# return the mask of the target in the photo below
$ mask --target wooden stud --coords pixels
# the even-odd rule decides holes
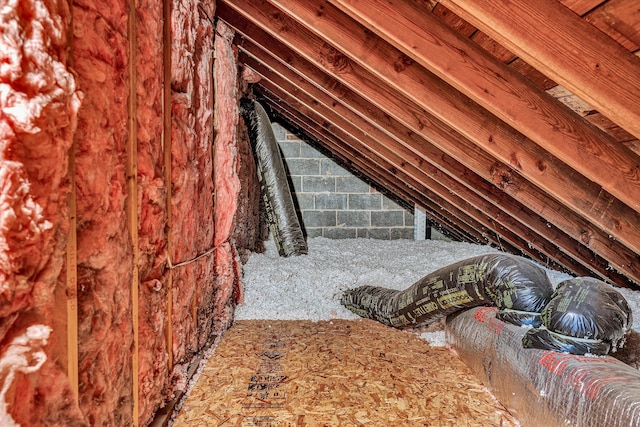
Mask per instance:
[[[77,223],[76,200],[76,178],[75,149],[75,140],[69,154],[69,168],[70,192],[68,198],[69,222],[69,229],[67,237],[66,262],[66,293],[67,329],[67,371],[71,388],[77,401],[79,393],[79,360],[78,337],[78,312],[77,289]]]
[[[171,101],[171,0],[163,0],[163,16],[164,20],[163,31],[163,78],[164,82],[163,87],[163,132],[162,137],[164,161],[164,177],[166,192],[166,200],[167,222],[166,230],[167,246],[167,258],[168,262],[167,269],[167,309],[166,330],[166,340],[168,356],[168,371],[172,373],[173,367],[173,333],[172,322],[173,300],[173,273],[171,268],[172,244],[171,240],[172,208],[172,179],[171,132],[172,126]]]
[[[126,177],[127,193],[126,203],[127,221],[133,249],[133,266],[131,286],[132,312],[133,339],[132,360],[133,426],[137,427],[139,422],[139,294],[139,275],[138,268],[139,256],[138,233],[138,207],[137,156],[137,74],[136,65],[137,47],[136,24],[136,13],[135,0],[130,0],[128,22],[129,58],[129,89],[128,112],[128,127]]]

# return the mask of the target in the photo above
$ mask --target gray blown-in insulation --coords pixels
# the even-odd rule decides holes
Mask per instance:
[[[308,249],[296,212],[283,161],[268,115],[262,106],[256,100],[243,99],[241,103],[242,113],[247,125],[251,142],[256,159],[259,180],[261,184],[269,225],[280,256],[286,256],[306,254]]]

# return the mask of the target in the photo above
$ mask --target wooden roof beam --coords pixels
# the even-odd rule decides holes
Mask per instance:
[[[502,238],[493,230],[497,227],[487,228],[476,220],[465,211],[450,203],[435,194],[431,194],[432,199],[414,189],[404,190],[416,194],[415,203],[424,208],[444,226],[454,230],[454,235],[459,236],[460,240],[478,244],[486,244],[514,253],[520,253],[519,249],[507,240]],[[296,109],[290,106],[283,107],[284,102],[261,85],[257,92],[266,99],[270,106],[281,115],[298,123],[304,123],[302,126],[307,134],[311,134],[323,147],[329,147],[334,154],[343,159],[348,159],[348,163],[357,171],[371,178],[371,182],[402,192],[402,189],[398,190],[398,179],[383,168],[372,168],[370,163],[364,162],[360,159],[353,160],[353,154],[341,154],[345,149],[347,153],[354,148],[337,139],[317,123],[309,124],[309,117],[291,112]],[[539,256],[535,256],[534,259],[545,261]]]
[[[502,188],[524,204],[531,207],[583,243],[599,249],[595,253],[607,253],[615,255],[620,243],[608,238],[607,234],[600,231],[569,212],[556,202],[530,185],[516,174],[512,174],[506,166],[495,168],[495,162],[485,159],[486,155],[478,151],[475,145],[458,137],[453,130],[429,121],[424,111],[414,106],[413,102],[386,90],[385,85],[377,81],[366,85],[371,78],[358,74],[359,70],[356,64],[346,62],[344,72],[335,75],[348,85],[380,105],[384,105],[387,113],[378,116],[375,120],[389,127],[395,126],[389,115],[395,115],[402,123],[409,124],[413,132],[420,134],[434,141],[449,139],[449,152],[476,171],[489,179],[497,172],[501,174],[507,172]],[[273,54],[280,54],[285,51],[281,59],[292,64],[297,70],[304,67],[299,54],[289,49],[273,39],[265,40],[262,35],[256,36],[257,27],[221,2],[217,11],[234,26],[262,40],[265,46],[270,46],[274,48]],[[296,38],[304,40],[298,47],[305,56],[313,58],[313,54],[305,43],[314,44],[313,35],[297,33],[300,29],[293,23],[280,17],[272,22],[268,20],[255,21],[269,29],[269,23],[276,29],[270,30],[277,34],[277,28],[286,28],[289,43]],[[635,256],[628,258],[618,255],[618,262],[610,261],[620,271],[630,272],[631,278],[637,270]],[[322,87],[331,88],[339,86],[326,77],[316,77]],[[331,66],[314,61],[318,65],[329,72],[334,71]],[[260,15],[258,11],[250,15],[254,18]],[[345,99],[348,94],[342,92]],[[367,114],[376,115],[367,110]],[[411,139],[411,131],[407,135]],[[337,88],[338,92],[344,89]],[[603,268],[607,269],[606,262]],[[575,250],[581,251],[579,247]],[[625,252],[623,247],[621,253]]]
[[[577,95],[630,133],[640,139],[640,59],[609,37],[571,11],[556,0],[512,0],[507,3],[500,0],[443,0],[443,4],[512,51],[533,66]],[[638,180],[637,172],[628,178],[635,184]]]
[[[240,45],[240,61],[249,65],[264,75],[272,75],[274,71],[283,76],[316,100],[322,102],[342,117],[357,125],[376,140],[384,143],[397,153],[407,152],[400,141],[403,137],[421,158],[413,161],[415,166],[445,185],[449,190],[466,199],[470,190],[485,201],[471,200],[475,206],[487,206],[482,210],[490,216],[502,218],[501,222],[537,247],[545,247],[553,252],[559,247],[566,253],[599,276],[615,283],[627,284],[627,279],[611,269],[608,262],[572,238],[563,231],[536,214],[526,206],[472,172],[452,158],[391,119],[384,122],[385,129],[398,143],[372,130],[370,126],[359,124],[365,121],[375,126],[382,126],[366,115],[378,118],[386,115],[374,106],[367,103],[356,94],[336,83],[326,84],[326,80],[311,69],[312,65],[301,59],[295,61],[295,70],[286,65],[260,48],[250,40],[242,38],[237,41]],[[632,266],[635,262],[635,254],[619,245],[614,245],[604,236],[594,238],[595,245],[614,260],[628,259]],[[580,219],[558,207],[558,211],[565,220],[573,221],[573,225],[583,226]],[[275,47],[279,55],[282,51],[281,46],[274,40],[263,40],[267,46]],[[405,157],[407,163],[413,163],[411,153]],[[603,240],[608,246],[602,247],[596,243]],[[344,109],[343,105],[354,109],[354,113]],[[303,76],[304,72],[309,72],[314,78]],[[556,208],[551,198],[551,208]],[[290,61],[290,55],[284,55]],[[514,224],[518,220],[522,225]],[[582,236],[578,232],[577,239]]]
[[[289,0],[273,0],[280,12],[264,1],[252,1],[250,6],[245,4],[246,0],[234,0],[234,5],[242,4],[242,10],[253,9],[251,19],[262,21],[262,17],[268,17],[269,22],[261,24],[275,29],[285,43],[292,43],[300,25],[322,38],[321,47],[307,35],[296,45],[301,49],[309,49],[309,45],[314,44],[314,49],[308,59],[332,67],[337,78],[345,77],[352,65],[350,60],[368,70],[403,96],[419,105],[432,115],[427,120],[436,118],[454,129],[563,203],[602,228],[609,234],[622,241],[636,252],[640,253],[640,214],[556,158],[473,102],[469,100],[399,51],[329,4],[318,6],[314,3]],[[640,186],[628,185],[616,191],[621,198],[640,206]],[[337,52],[325,44],[330,43],[340,51]],[[297,22],[287,19],[282,13],[294,18]],[[593,171],[603,169],[594,165]],[[443,146],[444,151],[452,148]],[[345,53],[349,60],[339,53]]]
[[[400,177],[404,175],[403,179],[432,200],[438,197],[459,208],[465,208],[465,211],[485,227],[491,229],[499,224],[502,237],[533,258],[544,262],[550,259],[559,264],[582,275],[594,274],[593,270],[579,263],[559,250],[555,246],[536,235],[523,229],[520,224],[476,195],[463,188],[463,195],[456,195],[455,190],[461,191],[461,186],[443,175],[439,175],[437,180],[407,165],[403,165],[403,160],[387,150],[386,154],[394,158],[390,160],[368,146],[373,140],[360,140],[343,130],[348,127],[348,120],[343,119],[329,107],[324,106],[301,91],[281,81],[286,87],[279,87],[260,72],[254,69],[258,74],[264,77],[260,84],[278,95],[307,116],[316,116],[319,123],[341,140],[346,141],[351,147],[355,147],[359,153],[364,153],[366,157],[378,164],[389,162],[390,166],[384,167]]]
[[[330,122],[332,126],[340,126],[343,131],[351,130],[351,134],[360,134],[359,142],[364,146],[391,163],[391,167],[404,171],[416,181],[440,194],[450,192],[458,196],[504,227],[527,241],[527,246],[537,249],[548,257],[574,271],[598,276],[605,280],[628,285],[626,278],[607,268],[607,264],[589,251],[576,250],[577,242],[573,241],[560,230],[547,226],[545,221],[504,193],[489,185],[470,171],[460,170],[461,165],[451,174],[458,175],[456,179],[440,170],[435,166],[416,158],[396,141],[376,131],[363,119],[345,108],[338,102],[310,84],[290,82],[296,78],[287,67],[272,62],[268,67],[240,51],[239,61],[250,66],[253,70],[270,82],[279,86],[281,90],[290,94],[322,116],[323,121]],[[560,253],[557,245],[559,240],[568,247],[568,252]],[[515,217],[502,210],[501,203],[518,216]],[[523,215],[535,229],[521,221]],[[498,199],[498,204],[491,200],[491,194]],[[274,71],[289,75],[284,77]],[[361,127],[354,131],[353,127]]]
[[[361,160],[358,156],[354,156],[354,148],[337,139],[321,126],[316,123],[312,123],[308,117],[304,116],[259,84],[255,90],[277,114],[285,119],[290,123],[295,123],[299,130],[322,146],[326,147],[344,163],[349,165],[376,185],[392,189],[404,199],[423,207],[453,234],[463,241],[498,246],[499,239],[493,235],[492,231],[485,229],[466,214],[454,207],[453,212],[447,211],[447,206],[439,205],[416,190],[407,186],[405,181],[400,180],[381,166],[376,166]],[[509,248],[515,250],[515,246]],[[458,215],[463,219],[458,219]]]
[[[422,194],[415,203],[426,209],[427,213],[438,222],[438,224],[454,234],[459,240],[477,244],[484,244],[495,247],[507,252],[529,256],[533,259],[552,268],[565,271],[563,267],[550,260],[544,255],[530,248],[525,251],[521,250],[523,246],[514,245],[509,237],[519,239],[513,235],[504,236],[502,227],[492,223],[491,218],[486,219],[493,226],[489,229],[467,213],[469,208],[463,210],[436,195],[433,201]],[[307,125],[304,132],[315,136],[311,137],[325,147],[330,147],[333,153],[341,153],[337,145],[344,144],[332,136],[328,136],[326,130],[316,124],[313,130]],[[265,98],[270,107],[280,115],[285,117],[287,121],[293,121],[297,123],[308,120],[308,117],[285,112],[281,100],[275,101],[269,99],[268,90],[261,88],[257,90],[261,98]],[[390,188],[395,186],[381,177],[388,173],[384,170],[372,170],[366,171],[369,165],[358,160],[350,164],[354,169],[366,176],[373,176],[372,182],[376,182]],[[339,159],[343,156],[338,154]]]
[[[632,151],[621,145],[604,132],[580,118],[570,109],[550,95],[539,89],[524,77],[487,53],[484,49],[442,23],[431,13],[413,2],[392,2],[388,0],[328,0],[353,18],[424,67],[469,97],[508,124],[588,178],[596,182],[608,191],[637,210],[640,205],[640,193],[629,194],[629,188],[637,187],[640,191],[640,180],[637,161]],[[630,199],[623,198],[628,194]]]

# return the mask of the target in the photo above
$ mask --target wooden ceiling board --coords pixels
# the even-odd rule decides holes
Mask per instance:
[[[517,58],[509,63],[511,69],[520,74],[534,85],[541,90],[546,91],[558,85],[557,83],[527,63],[521,58]]]
[[[486,34],[480,31],[476,31],[472,36],[471,39],[491,55],[500,61],[508,64],[517,59],[517,56],[515,55],[503,46],[493,39]]]
[[[604,130],[612,136],[616,141],[621,142],[627,142],[637,140],[635,137],[620,127],[602,114],[595,112],[597,113],[588,114],[585,118],[586,120]]]
[[[559,4],[560,3],[571,10],[578,15],[582,16],[604,3],[607,1],[605,0],[559,0]]]
[[[609,0],[601,6],[594,9],[585,16],[585,21],[590,23],[609,36],[618,43],[633,53],[640,48],[640,3],[636,1],[624,0]]]
[[[376,41],[375,50],[370,39],[366,47],[356,46],[356,52],[349,52],[349,59],[368,69],[387,84],[391,84],[397,92],[396,98],[405,98],[403,106],[415,102],[429,113],[435,113],[455,129],[468,137],[476,144],[489,152],[505,164],[515,168],[520,173],[572,208],[576,209],[587,218],[592,218],[603,225],[601,213],[593,211],[594,204],[601,205],[605,198],[607,204],[615,203],[608,194],[592,184],[587,183],[571,169],[555,158],[544,157],[543,150],[516,133],[502,122],[489,119],[487,113],[466,102],[428,74],[409,62],[398,72],[394,64],[383,63],[385,57],[396,57],[393,52],[383,52],[385,46]],[[316,21],[314,13],[289,4],[297,8],[298,20],[311,26],[299,16],[304,12],[313,23],[317,33],[321,28],[325,39],[337,44],[336,35],[346,30],[347,22],[340,22],[337,17],[331,21]],[[628,231],[636,227],[635,215],[632,211],[629,219],[621,222],[609,222],[609,227],[606,231],[621,239],[635,240]],[[383,69],[383,72],[358,59],[365,56],[373,64]],[[357,37],[347,34],[339,39],[348,42]],[[629,214],[629,210],[617,202],[616,207]],[[380,100],[375,103],[384,104],[386,100]],[[447,145],[444,150],[452,150],[451,146]],[[340,57],[341,64],[346,63],[344,58]],[[613,213],[618,216],[618,209],[614,209]],[[586,197],[585,191],[592,193]],[[350,69],[355,68],[351,62]],[[422,130],[413,128],[418,132]]]
[[[432,13],[440,19],[444,23],[448,26],[453,29],[458,33],[465,37],[471,37],[477,30],[476,28],[444,6],[440,3],[433,8]]]

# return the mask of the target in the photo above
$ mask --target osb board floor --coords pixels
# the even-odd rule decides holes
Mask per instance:
[[[486,390],[463,363],[449,349],[431,346],[415,334],[395,330],[369,320],[297,321],[262,321],[237,321],[223,337],[173,424],[174,427],[227,426],[251,427],[316,426],[516,426],[516,421]]]

